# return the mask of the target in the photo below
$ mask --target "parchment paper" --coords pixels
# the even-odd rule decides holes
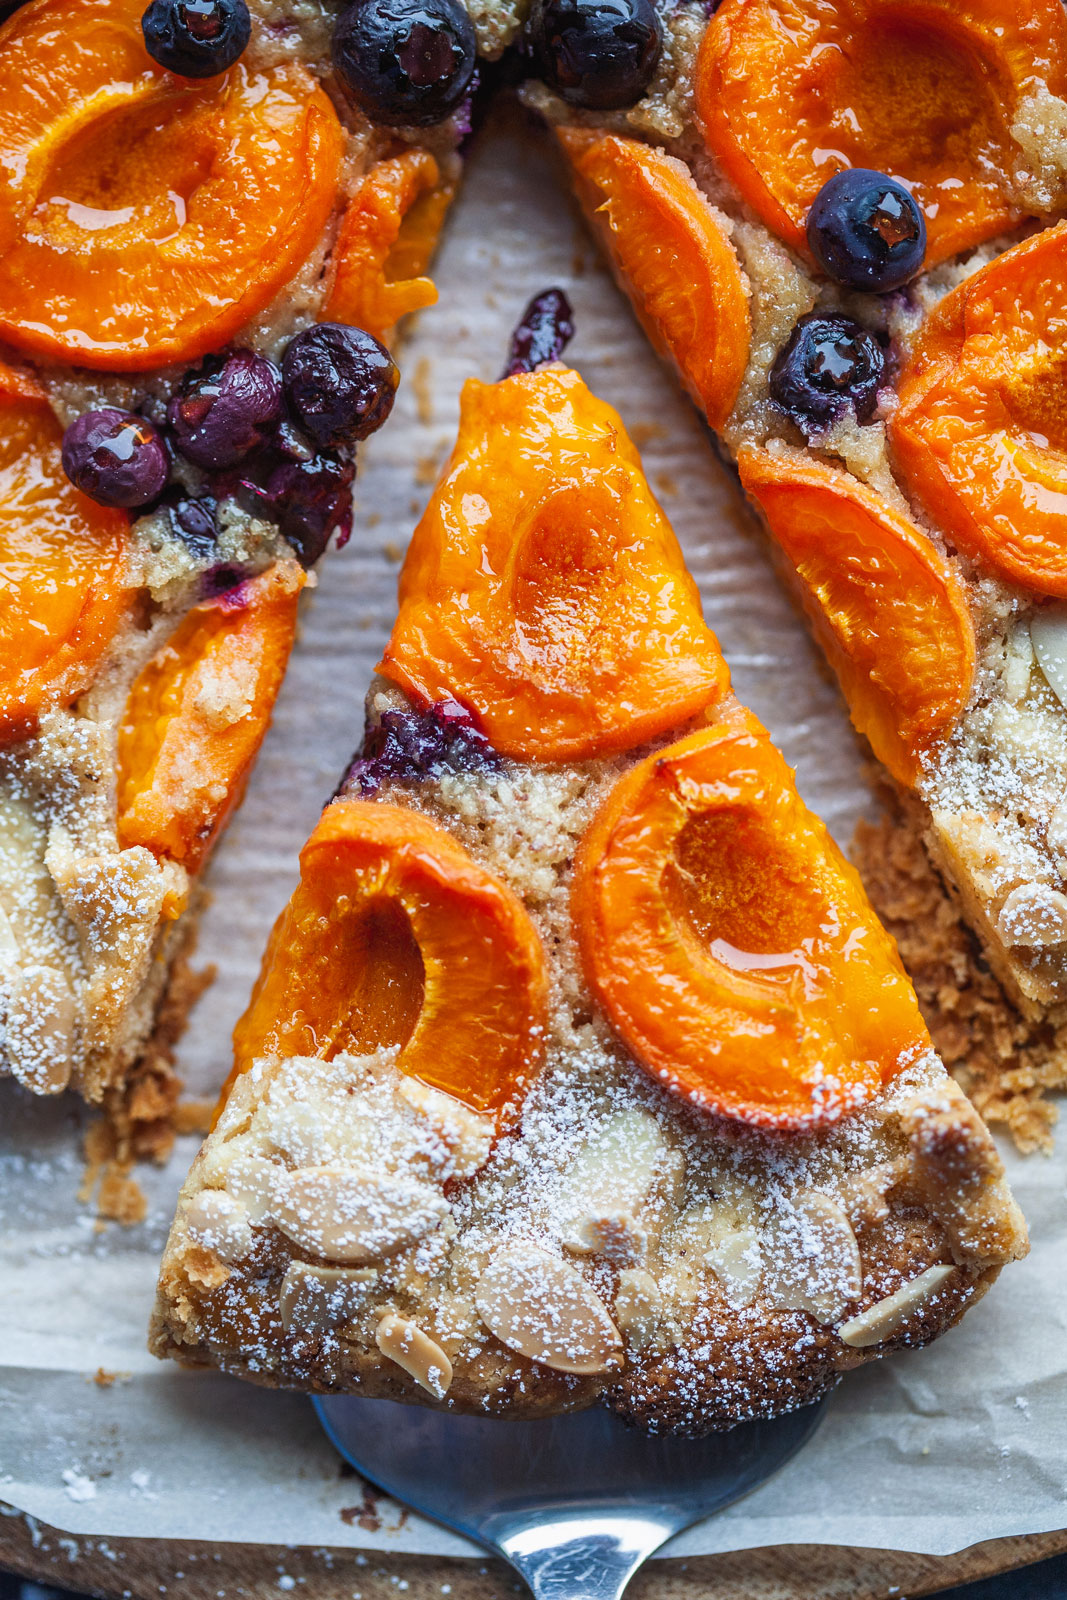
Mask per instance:
[[[363,455],[353,544],[326,561],[249,795],[209,870],[215,898],[202,926],[201,954],[220,974],[196,1011],[180,1059],[191,1090],[212,1095],[226,1073],[230,1030],[246,999],[268,929],[294,883],[297,853],[360,735],[363,692],[393,616],[397,561],[454,434],[459,386],[466,375],[497,376],[511,327],[531,293],[557,282],[572,295],[579,330],[570,354],[595,390],[617,406],[642,449],[650,478],[675,524],[743,698],[758,712],[798,770],[800,788],[845,843],[870,802],[843,707],[767,565],[701,423],[657,364],[600,265],[536,137],[510,116],[483,134],[439,260],[440,305],[423,317],[403,356],[404,379],[393,422]],[[342,1474],[306,1399],[161,1366],[145,1353],[144,1336],[159,1251],[195,1141],[183,1140],[167,1169],[146,1175],[150,1214],[142,1227],[101,1231],[74,1198],[81,1174],[80,1113],[72,1105],[34,1101],[0,1082],[0,1500],[75,1534],[245,1541],[474,1554],[462,1540],[386,1506],[379,1531],[359,1526],[360,1482]],[[830,1543],[946,1553],[994,1536],[1041,1532],[1067,1526],[1067,1215],[1062,1141],[1057,1158],[1008,1159],[1033,1232],[1034,1250],[934,1349],[896,1357],[843,1382],[816,1437],[793,1464],[749,1498],[675,1542],[667,1554],[706,1553],[781,1543]],[[126,1375],[106,1389],[92,1382],[97,1368]]]

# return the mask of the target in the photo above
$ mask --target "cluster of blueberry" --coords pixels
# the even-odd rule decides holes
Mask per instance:
[[[845,288],[879,294],[899,289],[922,268],[926,244],[925,222],[916,201],[901,184],[872,169],[852,169],[836,173],[821,189],[807,216],[806,234],[811,252],[827,276]],[[774,402],[811,438],[840,420],[850,405],[861,422],[869,420],[875,410],[885,365],[885,352],[877,336],[847,314],[815,312],[800,319],[772,368],[769,387]]]
[[[469,16],[458,0],[358,0],[339,15],[333,34],[333,62],[340,81],[369,115],[380,124],[425,126],[441,121],[457,109],[474,88],[477,39]],[[648,88],[662,49],[662,22],[651,0],[534,0],[522,47],[540,76],[568,102],[586,108],[609,109],[632,105]],[[148,54],[167,70],[195,79],[219,74],[237,61],[251,36],[247,0],[152,0],[142,20]]]
[[[210,554],[217,533],[214,516],[218,498],[232,496],[249,511],[276,523],[301,560],[309,565],[318,559],[336,529],[344,536],[350,513],[351,460],[339,454],[380,428],[392,408],[399,372],[385,347],[363,330],[337,323],[321,323],[291,339],[279,368],[262,356],[243,348],[209,360],[190,373],[155,417],[106,408],[84,412],[66,429],[62,450],[63,467],[77,487],[100,503],[135,510],[167,503],[176,532],[198,556]],[[207,495],[193,500],[170,486],[173,455],[179,454],[206,474]]]

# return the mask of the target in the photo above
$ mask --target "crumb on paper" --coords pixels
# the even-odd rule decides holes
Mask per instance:
[[[897,805],[889,816],[877,823],[861,823],[854,839],[853,856],[876,911],[897,943],[940,1056],[988,1123],[1006,1128],[1021,1152],[1050,1151],[1058,1110],[1050,1095],[1067,1087],[1067,1028],[1023,1019],[985,965],[974,940],[926,854],[917,821]]]

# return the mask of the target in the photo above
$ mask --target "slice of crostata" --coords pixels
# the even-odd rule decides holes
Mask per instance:
[[[915,996],[853,870],[804,802],[758,719],[738,703],[671,530],[616,413],[552,360],[464,390],[459,441],[415,532],[400,583],[398,620],[370,692],[365,743],[301,855],[300,884],[276,925],[250,1005],[235,1032],[235,1067],[213,1130],[182,1192],[162,1266],[150,1344],[156,1353],[265,1384],[358,1393],[510,1417],[539,1416],[601,1403],[648,1429],[703,1432],[800,1406],[827,1390],[845,1369],[947,1330],[1027,1245],[997,1151],[977,1115],[931,1049]],[[530,337],[525,365],[560,349]]]

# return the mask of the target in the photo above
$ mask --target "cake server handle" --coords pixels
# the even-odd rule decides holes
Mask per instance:
[[[676,1520],[667,1512],[660,1521],[643,1509],[639,1511],[599,1512],[553,1516],[542,1511],[537,1520],[497,1535],[492,1541],[527,1583],[536,1600],[619,1600],[635,1570],[676,1531]]]

